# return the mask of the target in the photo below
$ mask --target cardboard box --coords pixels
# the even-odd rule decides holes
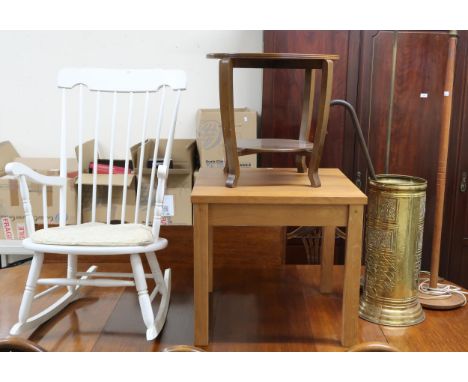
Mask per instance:
[[[3,175],[0,179],[0,240],[21,240],[26,238],[26,230],[23,206],[17,179],[11,176]],[[0,163],[3,171],[6,164],[13,161],[22,163],[28,166],[34,170],[45,175],[59,175],[60,160],[57,158],[24,158],[18,157],[18,154],[10,142],[2,142],[0,145]],[[76,172],[77,167],[75,159],[68,159],[67,166],[71,172],[67,182],[67,224],[75,224],[77,207],[74,172]],[[43,219],[42,196],[42,185],[34,183],[28,182],[31,205],[35,223],[41,225],[44,223]],[[59,224],[59,207],[60,193],[58,187],[47,187],[47,216],[48,224],[55,225]]]
[[[3,141],[5,142],[0,142],[0,177],[5,176],[5,166],[10,162],[14,161],[14,159],[19,157],[19,155],[12,144],[8,141]]]
[[[169,171],[167,187],[164,202],[164,208],[162,224],[167,225],[192,225],[192,206],[190,197],[193,185],[193,175],[195,164],[196,147],[195,140],[191,139],[175,139],[173,143],[172,158],[172,167]],[[143,161],[142,177],[136,181],[141,183],[141,192],[139,214],[138,222],[145,223],[146,218],[150,185],[151,169],[147,160],[152,159],[155,142],[153,138],[145,142],[145,147]],[[141,148],[140,144],[136,144],[131,149],[133,162],[138,167],[139,163]],[[150,225],[153,218],[154,205],[157,183],[157,179],[155,176],[155,183],[152,195],[152,200],[150,212]],[[159,146],[157,157],[162,159],[167,141],[168,140],[162,139]],[[137,167],[134,174],[138,175],[139,171]]]
[[[90,140],[82,144],[82,223],[90,222],[92,219],[92,204],[93,174],[89,172],[89,164],[94,162],[94,140]],[[107,219],[108,191],[109,174],[97,174],[96,203],[96,221],[105,223]],[[111,214],[110,218],[111,222],[120,223],[121,219],[123,195],[124,179],[124,174],[113,174],[112,179],[112,197]],[[130,223],[134,223],[134,218],[136,195],[136,179],[133,173],[128,174],[127,187],[125,217],[125,222]],[[78,159],[78,146],[75,150]],[[101,159],[99,153],[98,149],[98,159]],[[78,184],[78,178],[75,183]],[[128,161],[131,162],[130,156]]]
[[[196,135],[197,139],[197,146],[200,157],[200,167],[223,168],[225,161],[225,154],[220,111],[219,109],[200,109],[197,113]],[[257,138],[257,112],[246,108],[235,109],[234,119],[235,121],[236,139],[253,139]],[[240,168],[253,168],[257,167],[257,155],[239,156]]]

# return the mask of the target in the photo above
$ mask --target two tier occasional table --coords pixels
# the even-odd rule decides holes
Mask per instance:
[[[308,176],[312,187],[320,187],[320,180],[318,172],[327,130],[330,103],[332,90],[333,68],[333,61],[339,59],[338,55],[280,53],[237,53],[233,54],[221,53],[207,54],[207,58],[219,59],[219,94],[226,163],[225,171],[227,175],[225,183],[227,187],[236,187],[240,174],[240,169],[238,156],[245,155],[270,152],[279,153],[296,153],[296,163],[298,172],[305,172],[308,166]],[[305,69],[305,77],[301,122],[298,140],[284,139],[268,139],[236,140],[234,119],[233,68]],[[318,101],[318,110],[313,142],[310,141],[310,133],[314,100],[316,70],[321,71],[320,97]],[[308,163],[305,158],[309,158]]]
[[[323,227],[320,291],[324,293],[330,293],[332,288],[332,274],[334,254],[335,227],[347,227],[342,313],[342,334],[341,341],[344,346],[351,346],[357,342],[359,298],[359,286],[361,262],[363,210],[368,198],[338,169],[319,169],[322,186],[318,188],[311,187],[308,176],[293,169],[269,169],[265,168],[245,169],[236,188],[225,188],[225,176],[222,169],[201,168],[191,196],[194,210],[194,312],[195,345],[207,345],[209,341],[209,294],[213,289],[213,226],[314,226]]]

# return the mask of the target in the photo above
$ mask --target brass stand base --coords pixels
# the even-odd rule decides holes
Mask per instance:
[[[449,310],[457,308],[462,306],[465,302],[464,297],[457,293],[452,293],[450,297],[442,299],[424,298],[424,296],[430,296],[432,295],[419,292],[419,296],[423,296],[419,298],[419,301],[422,306],[427,309],[440,310]]]
[[[416,297],[411,301],[404,303],[396,300],[390,301],[377,301],[371,298],[364,296],[360,302],[359,316],[363,319],[377,324],[389,326],[410,326],[418,324],[425,320],[425,316],[423,310]]]

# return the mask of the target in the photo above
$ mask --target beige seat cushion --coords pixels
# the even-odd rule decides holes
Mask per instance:
[[[31,240],[35,243],[41,244],[56,245],[91,246],[139,246],[151,244],[154,240],[152,233],[151,228],[140,224],[126,224],[110,225],[102,223],[85,223],[85,224],[51,228],[37,231],[31,235]]]

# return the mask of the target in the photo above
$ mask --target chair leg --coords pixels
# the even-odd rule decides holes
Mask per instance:
[[[67,262],[67,278],[70,279],[74,279],[76,278],[77,266],[77,256],[75,255],[68,255]],[[67,290],[71,293],[75,291],[77,288],[77,286],[67,286]]]
[[[158,333],[155,326],[153,310],[151,304],[151,300],[148,291],[143,267],[140,256],[139,254],[131,254],[130,257],[131,264],[134,276],[135,284],[138,293],[138,297],[143,320],[145,325],[147,329],[146,336],[147,340],[152,340],[156,338]]]
[[[305,173],[307,169],[306,159],[307,159],[305,155],[297,154],[295,157],[296,166],[298,174],[299,173]]]
[[[145,254],[153,276],[155,282],[159,292],[162,296],[158,312],[155,319],[155,323],[157,334],[161,331],[165,323],[167,315],[168,308],[170,300],[171,286],[171,269],[166,269],[164,273],[164,278],[162,273],[156,256],[154,252],[150,252]]]
[[[152,274],[156,285],[159,285],[159,291],[163,294],[164,294],[167,288],[166,287],[162,273],[158,262],[156,256],[153,252],[152,252],[145,253]]]
[[[25,289],[19,311],[19,322],[15,325],[21,326],[25,324],[30,314],[32,303],[34,298],[34,294],[36,289],[37,283],[42,267],[44,255],[43,253],[35,253],[32,261],[28,276],[26,283]]]
[[[10,335],[16,336],[28,330],[35,329],[43,323],[55,316],[69,304],[80,297],[80,286],[73,287],[72,291],[67,291],[63,296],[59,298],[52,304],[32,317],[30,315],[32,303],[35,299],[40,298],[40,295],[44,295],[47,291],[42,292],[35,296],[34,295],[43,260],[43,253],[36,253],[33,258],[24,293],[20,308],[19,317],[19,322],[14,325],[10,331]],[[95,272],[97,268],[96,266],[91,266],[87,271],[87,273]],[[88,276],[81,276],[82,280],[90,278]]]

